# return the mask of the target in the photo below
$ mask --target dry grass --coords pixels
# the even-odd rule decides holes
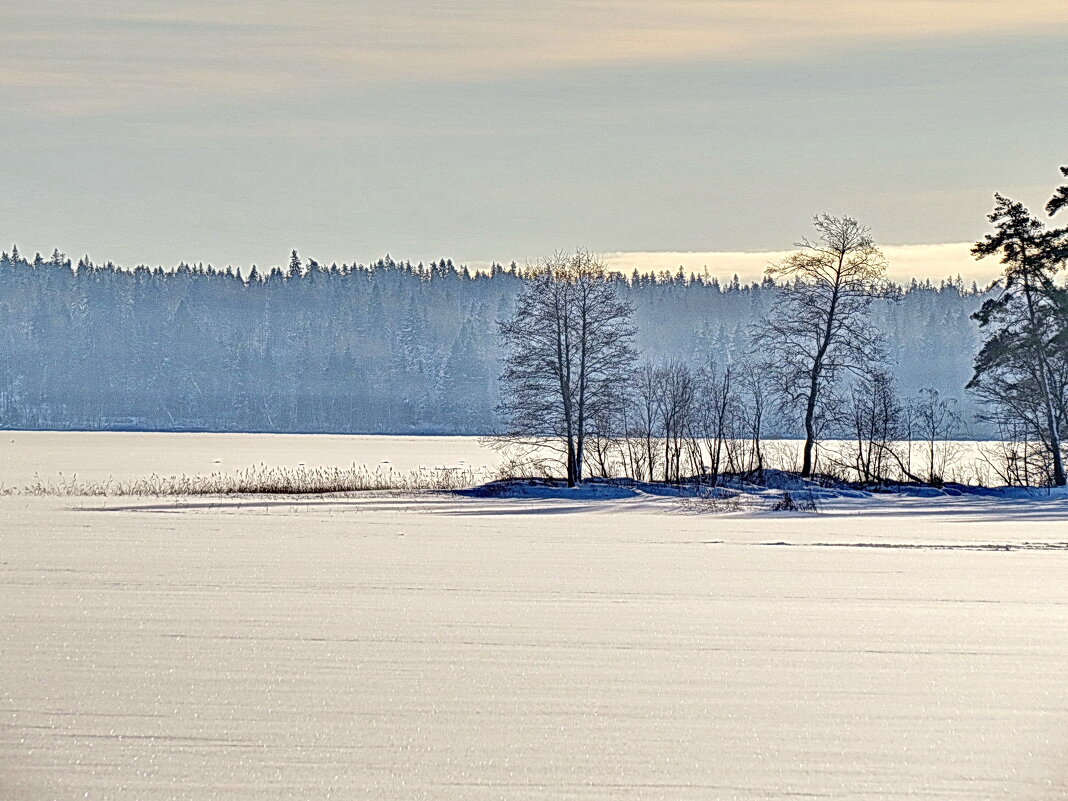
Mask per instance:
[[[695,495],[679,498],[676,505],[679,510],[685,513],[695,514],[718,513],[730,513],[744,511],[752,511],[761,508],[761,501],[737,491],[731,489],[706,487],[699,490]]]
[[[36,475],[30,484],[10,492],[39,496],[171,496],[257,494],[277,495],[337,493],[382,490],[453,490],[474,486],[488,479],[482,472],[467,468],[422,468],[411,471],[398,471],[378,468],[374,470],[355,464],[350,467],[273,467],[261,464],[233,473],[216,472],[209,475],[157,475],[125,481],[110,479],[103,481],[80,480],[77,476],[65,477],[61,474],[55,479],[43,479]]]

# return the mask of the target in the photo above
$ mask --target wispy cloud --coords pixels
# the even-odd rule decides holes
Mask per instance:
[[[997,0],[898,0],[862,3],[851,0],[610,0],[521,0],[502,4],[493,0],[395,0],[389,3],[259,0],[211,1],[118,0],[102,12],[99,5],[78,0],[6,0],[0,44],[0,89],[39,109],[57,112],[126,107],[155,107],[305,93],[394,82],[481,79],[579,66],[641,64],[684,60],[771,61],[809,57],[842,47],[866,47],[889,41],[925,40],[986,34],[1052,33],[1068,28],[1068,5],[1061,0],[1029,0],[1011,5]]]

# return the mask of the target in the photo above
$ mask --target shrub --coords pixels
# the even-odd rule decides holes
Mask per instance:
[[[770,511],[803,512],[818,512],[819,508],[816,497],[811,493],[796,496],[788,491],[784,491],[781,498],[770,507]]]

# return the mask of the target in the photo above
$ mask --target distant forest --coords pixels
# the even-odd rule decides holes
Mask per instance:
[[[369,265],[323,265],[294,256],[287,267],[247,273],[183,264],[172,270],[142,267],[127,270],[82,259],[76,266],[61,253],[27,260],[15,250],[0,257],[0,428],[34,429],[485,434],[496,432],[501,346],[497,321],[509,316],[523,280],[516,266],[475,273],[450,261],[413,265],[386,258]],[[746,331],[770,310],[777,287],[770,281],[748,284],[682,273],[618,275],[618,290],[635,307],[636,345],[650,361],[678,359],[697,366],[736,358],[751,340]],[[901,302],[878,302],[872,320],[885,333],[891,368],[902,392],[912,394],[927,386],[961,402],[958,409],[968,421],[975,406],[964,391],[981,338],[971,318],[987,295],[959,279],[903,285]],[[771,433],[791,437],[799,432],[780,423]],[[982,436],[989,432],[973,426],[960,435]]]

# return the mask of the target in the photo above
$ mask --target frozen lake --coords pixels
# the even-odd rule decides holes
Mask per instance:
[[[394,437],[390,436],[200,433],[0,431],[0,486],[21,487],[33,480],[35,474],[48,481],[59,475],[93,481],[124,480],[152,475],[205,475],[220,471],[231,472],[262,463],[277,467],[361,465],[407,471],[425,467],[490,466],[500,463],[496,451],[480,445],[476,437],[434,436]]]
[[[503,460],[500,453],[481,444],[478,437],[442,436],[318,435],[280,434],[0,431],[0,488],[24,487],[37,476],[46,481],[75,477],[83,481],[127,480],[157,475],[207,475],[217,472],[235,472],[259,464],[281,467],[348,467],[354,464],[373,469],[405,471],[441,467],[494,470]],[[769,440],[764,443],[769,468],[799,469],[801,442],[794,440]],[[975,471],[970,466],[979,454],[977,442],[954,443],[961,467],[948,477],[968,484]],[[838,441],[825,442],[824,451],[828,456],[844,446]],[[922,462],[917,444],[916,465]]]
[[[1068,798],[1068,550],[1068,503],[1041,496],[1030,502],[951,498],[835,501],[816,515],[707,514],[665,497],[616,501],[483,499],[380,494],[353,498],[235,499],[0,497],[0,799],[261,799],[284,798],[479,799]],[[477,442],[452,438],[248,437],[230,435],[4,434],[3,482],[15,486],[26,473],[103,469],[117,476],[237,468],[256,462],[317,464],[388,461],[404,469],[479,458]]]

